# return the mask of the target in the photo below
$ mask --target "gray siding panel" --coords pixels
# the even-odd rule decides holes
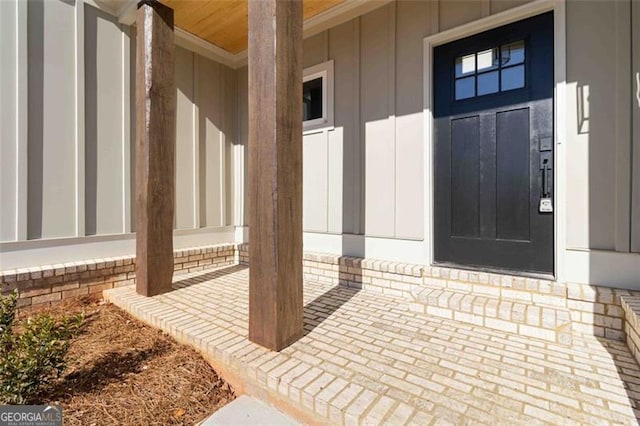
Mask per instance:
[[[621,10],[628,9],[629,2],[618,1],[611,4],[604,2],[568,2],[567,8],[567,79],[570,90],[567,125],[570,133],[567,143],[567,245],[571,248],[584,248],[628,251],[628,243],[624,244],[625,234],[628,240],[630,216],[629,204],[630,184],[629,176],[630,124],[629,107],[630,103],[629,46],[629,15]]]
[[[304,49],[303,66],[305,68],[312,66],[325,61],[325,33],[321,33],[309,38],[304,40],[303,49]]]
[[[389,44],[388,31],[390,7],[387,6],[376,10],[362,17],[360,41],[361,45],[360,65],[361,77],[360,83],[361,103],[361,117],[364,127],[365,161],[365,233],[372,236],[393,237],[395,220],[395,154],[394,131],[389,117],[392,106],[389,97],[390,76],[389,71]]]
[[[193,108],[194,98],[194,53],[176,46],[175,64],[176,68],[177,106],[176,135],[176,173],[175,177],[176,193],[175,224],[176,229],[195,228],[194,197],[194,136],[194,112]]]
[[[327,180],[327,136],[325,132],[320,132],[309,135],[306,135],[303,140],[303,227],[306,231],[319,232],[328,232],[328,210],[327,205],[328,201]]]
[[[359,234],[359,221],[361,193],[359,171],[360,167],[359,110],[359,100],[355,98],[359,93],[356,89],[355,84],[358,80],[357,66],[359,59],[356,50],[356,32],[359,28],[354,20],[331,29],[329,33],[329,57],[334,60],[334,90],[335,94],[334,111],[334,122],[335,130],[331,136],[331,153],[335,153],[337,157],[329,156],[332,163],[330,187],[334,195],[331,204],[334,211],[330,211],[333,232]],[[335,228],[340,221],[343,229]],[[342,196],[340,201],[338,193]]]
[[[123,91],[122,70],[122,29],[116,18],[88,5],[85,8],[85,136],[85,223],[87,235],[102,234],[110,234],[123,232],[123,173],[124,169],[123,154],[123,108],[122,95]]]
[[[224,73],[221,65],[204,58],[198,57],[197,61],[198,89],[196,93],[196,104],[199,112],[198,123],[200,158],[200,217],[202,226],[223,226],[222,197],[224,196],[223,179],[224,168],[220,166],[225,162],[222,156],[223,152],[224,106]]]
[[[248,68],[244,67],[237,70],[237,82],[238,98],[237,121],[238,125],[237,130],[237,139],[239,144],[243,145],[244,149],[244,156],[243,163],[244,163],[242,180],[244,184],[242,197],[244,198],[241,225],[248,225],[248,194],[246,181],[248,181],[248,152],[246,148],[248,141]]]
[[[443,1],[439,1],[439,30],[442,31],[471,22],[482,17],[482,2],[477,0],[463,0],[449,1],[445,0]]]
[[[632,164],[632,180],[631,233],[631,251],[640,253],[640,28],[636,23],[640,22],[640,1],[634,0],[631,5],[631,21],[637,25],[632,25],[632,38],[631,42],[632,52],[632,114],[633,123],[632,124],[633,133],[632,154],[631,158]]]
[[[222,225],[235,225],[234,210],[234,205],[236,198],[236,190],[240,191],[242,188],[236,188],[234,177],[234,163],[236,154],[233,147],[238,144],[237,135],[237,110],[238,106],[237,97],[237,72],[229,68],[223,67],[225,102],[224,107],[225,117],[224,121],[225,153],[224,163],[225,169],[225,183],[223,189],[225,200],[225,223]]]
[[[334,63],[334,127],[323,133],[304,136],[305,161],[304,210],[304,230],[316,232],[366,234],[372,236],[423,239],[424,197],[422,89],[422,42],[428,31],[429,3],[417,1],[407,1],[386,6],[305,40],[304,63],[306,68],[332,59]],[[247,94],[241,91],[240,99]]]
[[[28,181],[28,239],[66,237],[75,235],[76,212],[75,183],[75,118],[76,114],[75,99],[75,23],[73,2],[35,0],[28,3],[28,33],[29,91]]]
[[[424,158],[423,147],[424,143],[423,120],[423,39],[429,33],[428,16],[430,6],[428,2],[397,2],[396,81],[396,124],[395,142],[396,179],[395,183],[396,199],[395,235],[401,238],[422,239],[424,232]]]
[[[16,6],[15,1],[0,1],[0,8],[0,141],[0,156],[2,163],[0,170],[0,199],[2,203],[0,207],[0,241],[7,241],[16,239],[16,205],[17,201],[16,186],[16,173],[17,135],[16,122],[17,116],[16,101],[16,87],[17,83],[16,66],[17,57],[16,44],[16,23],[15,14]]]
[[[492,14],[498,13],[509,9],[515,7],[522,5],[532,0],[492,0],[490,7]]]

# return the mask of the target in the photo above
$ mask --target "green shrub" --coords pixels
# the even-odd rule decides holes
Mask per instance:
[[[31,402],[41,388],[56,378],[60,377],[66,366],[65,357],[69,347],[70,339],[76,335],[83,320],[83,315],[66,316],[58,320],[49,315],[41,314],[16,323],[15,319],[17,304],[17,292],[14,291],[9,297],[0,296],[0,404],[23,404]]]

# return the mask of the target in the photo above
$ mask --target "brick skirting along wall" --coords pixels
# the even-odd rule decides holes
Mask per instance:
[[[540,279],[439,267],[434,267],[319,253],[304,253],[304,280],[347,286],[415,300],[416,294],[426,287],[483,296],[493,301],[496,317],[508,320],[517,315],[532,315],[529,311],[525,313],[518,311],[534,305],[569,310],[573,331],[624,341],[624,314],[621,304],[621,296],[640,296],[639,292],[583,284],[563,283]],[[135,255],[115,258],[99,259],[0,272],[0,289],[4,295],[17,288],[19,292],[19,305],[23,310],[43,307],[74,297],[93,294],[99,296],[103,290],[135,283]],[[209,268],[248,263],[248,245],[234,243],[174,251],[175,271],[192,272]],[[545,322],[545,309],[532,311],[533,321]],[[455,312],[456,304],[464,301],[457,301],[448,308]]]
[[[22,269],[0,271],[0,289],[3,295],[18,289],[19,294],[18,306],[23,310],[42,308],[58,302],[80,296],[93,295],[100,297],[103,290],[135,284],[135,255],[128,256],[90,260]],[[219,245],[174,251],[174,271],[192,272],[205,269],[232,265],[238,263],[236,244]]]

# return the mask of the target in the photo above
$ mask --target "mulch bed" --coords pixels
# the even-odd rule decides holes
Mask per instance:
[[[180,344],[164,333],[141,323],[113,305],[86,299],[47,309],[47,313],[56,315],[85,312],[85,323],[80,334],[72,343],[68,354],[69,364],[63,376],[53,385],[41,393],[39,402],[62,404],[64,425],[158,425],[179,424],[192,425],[200,421],[235,398],[234,391],[195,350]]]

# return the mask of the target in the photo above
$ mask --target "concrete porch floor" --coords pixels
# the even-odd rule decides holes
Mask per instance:
[[[105,298],[140,319],[195,347],[239,390],[270,402],[303,422],[321,424],[528,424],[637,424],[640,417],[640,368],[623,342],[602,339],[586,335],[577,335],[569,347],[409,311],[409,301],[376,293],[305,281],[304,292],[305,336],[278,354],[247,341],[249,269],[243,265],[174,276],[174,291],[151,298],[139,297],[132,286],[105,291]]]

